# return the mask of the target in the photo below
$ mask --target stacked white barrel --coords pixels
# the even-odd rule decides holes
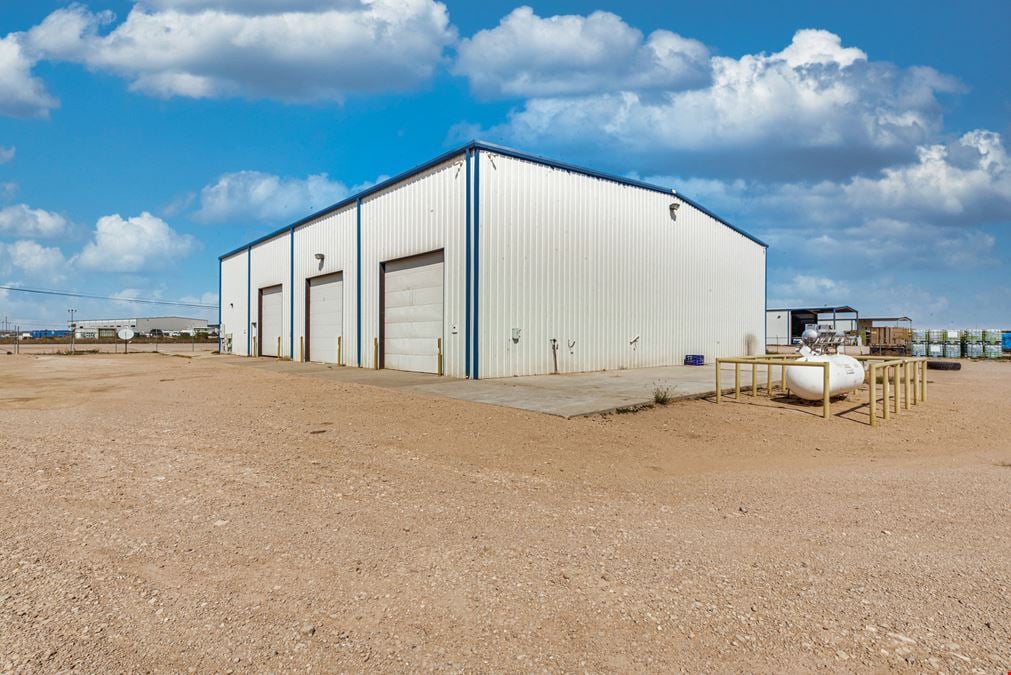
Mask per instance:
[[[928,341],[927,352],[928,356],[932,357],[939,358],[944,356],[944,343],[945,331],[941,329],[929,329],[927,332]]]
[[[999,329],[984,329],[982,332],[982,338],[985,358],[1000,358],[1002,355],[1002,331]]]
[[[981,329],[967,329],[964,333],[965,338],[964,343],[964,353],[967,358],[982,358],[984,355],[984,331]]]
[[[927,356],[928,331],[925,329],[917,329],[913,328],[911,332],[911,352],[913,357],[923,357]]]

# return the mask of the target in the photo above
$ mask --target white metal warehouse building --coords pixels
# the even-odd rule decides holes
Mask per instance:
[[[703,354],[708,359],[760,350],[765,341],[766,245],[672,190],[576,167],[475,141],[239,248],[220,257],[220,319],[223,352],[425,372],[475,378],[604,370],[680,364],[686,354]]]

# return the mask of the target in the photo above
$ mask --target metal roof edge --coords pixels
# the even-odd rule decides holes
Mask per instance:
[[[354,204],[359,200],[412,177],[447,161],[457,155],[461,154],[474,147],[474,142],[470,142],[462,146],[457,147],[421,164],[356,193],[352,194],[336,203],[308,215],[290,224],[269,233],[219,256],[219,260],[223,260],[268,240],[295,229],[316,219]]]
[[[410,178],[469,150],[478,149],[501,154],[547,166],[621,184],[670,195],[690,205],[725,226],[766,249],[768,244],[717,215],[694,200],[672,189],[645,182],[558,161],[480,140],[473,140],[465,144],[450,150],[434,158],[343,199],[338,202],[236,248],[220,256],[218,260],[223,260],[323,216],[353,204],[357,201]]]

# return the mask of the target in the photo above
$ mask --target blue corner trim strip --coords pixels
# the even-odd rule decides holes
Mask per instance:
[[[361,281],[362,277],[361,266],[361,197],[357,197],[355,202],[356,206],[356,301],[357,323],[357,335],[356,339],[357,361],[358,368],[362,366],[362,358],[361,339],[362,335],[361,286]]]
[[[223,261],[219,259],[219,290],[218,297],[219,295],[218,304],[218,352],[221,353],[222,349],[222,328],[221,324],[222,310],[222,269]]]
[[[732,224],[683,194],[674,190],[645,182],[627,178],[557,161],[505,147],[476,140],[463,146],[442,154],[435,158],[347,198],[333,205],[309,215],[291,224],[267,234],[247,244],[226,253],[218,258],[223,259],[239,253],[243,250],[273,238],[292,228],[302,225],[350,205],[359,203],[361,199],[414,176],[464,153],[468,150],[483,150],[587,176],[674,196],[729,228],[761,246],[768,248],[766,243]]]
[[[246,326],[247,338],[247,356],[252,356],[251,351],[251,266],[251,245],[246,248],[247,260],[247,322]]]
[[[766,354],[768,347],[768,248],[765,248],[765,254],[764,265],[765,269],[764,276],[764,280],[765,312],[763,319],[765,341],[762,350],[762,354]]]
[[[471,150],[467,148],[465,160],[466,171],[465,206],[465,329],[465,376],[470,377],[471,366],[470,359],[471,347],[470,343],[471,335],[471,206]]]
[[[290,279],[289,292],[290,314],[290,334],[289,353],[291,361],[294,362],[294,322],[295,304],[294,281],[294,246],[295,226],[292,226],[290,232]]]
[[[474,172],[474,194],[473,239],[473,265],[474,269],[473,278],[474,309],[473,314],[473,359],[472,376],[474,380],[479,380],[479,310],[480,298],[479,285],[480,273],[479,269],[480,249],[480,156],[478,151],[475,147],[474,154],[475,161]]]

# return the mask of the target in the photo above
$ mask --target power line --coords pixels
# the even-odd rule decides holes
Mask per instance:
[[[47,289],[34,289],[4,285],[0,285],[0,290],[4,290],[38,294],[110,301],[187,307],[217,309],[218,305],[214,304],[194,303],[137,298],[103,296]]]

